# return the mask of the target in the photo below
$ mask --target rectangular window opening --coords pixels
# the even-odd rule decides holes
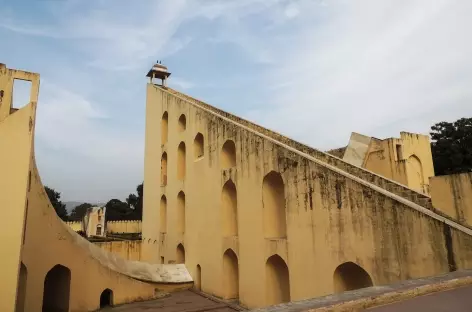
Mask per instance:
[[[13,84],[12,104],[12,108],[15,110],[19,109],[27,105],[30,101],[30,97],[32,89],[32,82],[18,79],[14,79]]]
[[[402,152],[402,145],[398,144],[396,144],[396,151],[397,157],[397,161],[401,161],[403,159]]]

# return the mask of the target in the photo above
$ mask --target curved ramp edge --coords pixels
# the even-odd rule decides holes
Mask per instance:
[[[9,197],[9,201],[18,204],[10,207],[19,211],[23,208],[24,213],[21,219],[11,231],[9,227],[3,228],[9,236],[16,238],[8,243],[22,252],[16,254],[15,269],[10,265],[12,281],[7,288],[18,293],[17,297],[12,293],[13,305],[16,297],[20,300],[24,311],[41,311],[49,285],[46,281],[55,274],[47,274],[59,266],[63,272],[69,272],[65,277],[58,278],[63,285],[53,290],[58,298],[65,296],[69,311],[91,311],[100,308],[100,295],[107,289],[112,290],[113,304],[120,304],[157,298],[161,291],[174,291],[191,287],[192,279],[184,265],[164,265],[125,260],[92,244],[70,229],[57,215],[47,196],[39,175],[34,156],[34,131],[36,103],[31,103],[0,121],[0,146],[11,144],[15,157],[6,157],[4,152],[2,157],[9,160],[2,168],[10,173],[0,176],[2,198]],[[19,177],[20,183],[11,183],[12,177]],[[14,311],[9,308],[1,311]],[[9,183],[11,187],[3,187]],[[16,141],[12,143],[14,137]]]

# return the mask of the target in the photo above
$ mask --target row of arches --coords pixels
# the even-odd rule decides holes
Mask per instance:
[[[161,124],[161,142],[162,144],[166,144],[168,139],[168,128],[169,118],[167,110],[163,115],[162,117]],[[186,116],[183,114],[181,114],[178,120],[178,132],[182,132],[186,130]]]
[[[185,197],[185,193],[182,191],[180,191],[177,196],[177,221],[176,228],[178,233],[185,233],[186,224],[185,217],[186,212],[185,205],[186,207]],[[160,202],[160,211],[159,215],[160,223],[160,233],[167,233],[167,199],[165,195],[162,195]]]
[[[274,254],[267,259],[265,265],[265,305],[274,305],[290,301],[290,280],[288,267],[284,260],[278,255]],[[337,293],[374,286],[372,280],[367,272],[360,266],[352,262],[345,262],[336,268],[333,275],[334,293]],[[239,299],[239,262],[236,253],[231,249],[227,249],[223,255],[223,281],[222,295],[223,299]],[[198,264],[196,268],[195,277],[195,287],[198,291],[202,289],[202,279],[201,266]]]
[[[221,168],[224,170],[236,166],[236,149],[234,141],[229,140],[224,143],[221,152]],[[186,147],[185,142],[181,141],[179,144],[177,152],[177,179],[181,181],[185,180],[186,172]],[[194,151],[194,159],[197,160],[204,156],[204,139],[203,134],[199,132],[195,137],[193,145]],[[167,152],[163,152],[161,156],[161,186],[167,186],[168,159]]]
[[[264,238],[284,238],[287,236],[286,229],[285,189],[283,180],[280,173],[272,171],[263,178],[262,193],[264,228]],[[238,216],[237,191],[233,180],[229,180],[223,185],[221,198],[222,210],[222,220],[223,236],[238,236]]]
[[[177,179],[180,181],[184,181],[186,174],[186,146],[184,142],[180,142],[177,151]],[[166,187],[167,183],[167,177],[168,165],[167,167],[168,159],[167,152],[164,152],[161,157],[161,185]],[[198,155],[198,157],[203,157],[203,136],[196,138],[199,142],[195,148],[195,155]]]
[[[48,271],[45,277],[44,282],[42,310],[44,312],[65,312],[69,311],[70,290],[71,278],[71,270],[65,266],[58,264]],[[15,311],[20,312],[24,312],[25,310],[26,289],[27,275],[28,274],[26,266],[21,262],[20,268]],[[100,308],[113,305],[113,290],[106,288],[100,295]]]

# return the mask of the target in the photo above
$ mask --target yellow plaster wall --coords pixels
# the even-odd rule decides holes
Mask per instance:
[[[109,233],[141,233],[142,230],[141,227],[142,222],[139,220],[125,220],[123,221],[108,221],[106,225],[108,234]]]
[[[306,158],[291,150],[197,107],[153,85],[147,84],[145,167],[142,258],[146,261],[156,263],[177,261],[177,245],[184,245],[186,266],[203,291],[221,297],[227,294],[223,255],[230,248],[238,258],[239,286],[239,299],[243,305],[253,308],[271,303],[271,294],[266,299],[268,283],[266,263],[270,256],[277,255],[288,265],[290,285],[290,300],[299,300],[334,293],[333,275],[337,266],[348,261],[355,262],[370,274],[374,285],[386,284],[406,279],[434,275],[449,271],[451,267],[471,267],[469,255],[459,249],[456,244],[470,248],[471,236],[453,228],[449,229],[454,242],[447,245],[442,222],[419,211],[420,207],[370,184],[329,166]],[[284,182],[286,226],[286,237],[265,238],[264,231],[263,179],[271,170],[280,173]],[[236,185],[238,236],[225,236],[223,227],[222,188],[229,179]],[[236,157],[235,166],[222,170],[223,158],[221,151],[227,139],[235,142]],[[185,233],[177,231],[178,216],[177,212],[179,192],[185,192]],[[178,145],[185,143],[187,151],[185,161],[186,174],[183,180],[178,179]],[[204,136],[204,156],[195,158],[193,153],[194,139],[199,132]],[[161,195],[167,200],[166,231],[161,234],[160,205]],[[161,155],[167,153],[167,185],[161,185]],[[168,136],[165,144],[161,137],[161,118],[167,112]],[[178,119],[184,113],[186,117],[186,130],[179,130]],[[451,266],[451,257],[457,263]]]
[[[383,140],[372,138],[362,166],[368,170],[405,185],[414,190],[425,194],[429,194],[429,178],[434,176],[434,171],[429,137],[425,135],[401,132],[400,139],[391,138]],[[400,151],[396,148],[400,145]]]
[[[441,176],[438,176],[430,178],[430,187],[432,203],[435,208],[442,211],[453,218],[465,223],[472,225],[472,173],[463,173],[461,174],[457,174]]]
[[[8,217],[8,222],[4,222],[0,230],[0,242],[2,249],[0,272],[1,279],[0,286],[0,311],[13,311],[15,307],[15,302],[20,264],[22,241],[23,243],[25,212],[28,203],[25,195],[28,190],[28,176],[32,142],[32,129],[30,125],[35,115],[35,104],[29,104],[23,109],[16,112],[12,115],[0,122],[0,208],[3,214]]]
[[[98,242],[93,243],[104,250],[108,252],[114,253],[118,255],[124,259],[134,261],[141,261],[141,240],[136,240],[130,241],[126,240],[124,241],[120,241]]]
[[[91,311],[100,308],[100,293],[107,288],[113,290],[113,303],[117,304],[154,298],[159,287],[171,289],[191,287],[191,281],[184,268],[177,266],[156,267],[145,263],[126,261],[115,255],[110,254],[91,244],[71,230],[56,214],[49,200],[39,177],[34,158],[33,145],[36,105],[35,101],[17,110],[10,110],[11,100],[11,88],[13,78],[33,78],[32,99],[36,100],[39,83],[39,75],[8,69],[0,64],[0,91],[4,91],[0,107],[0,207],[8,210],[9,222],[0,228],[0,239],[3,249],[0,273],[2,280],[0,284],[0,311],[4,312],[23,311],[34,312],[42,310],[45,278],[50,270],[58,265],[65,267],[70,271],[70,296],[68,301],[63,288],[57,290],[52,297],[65,299],[69,311]],[[140,280],[152,281],[147,283],[130,277],[137,275]],[[168,285],[160,285],[165,280]]]
[[[70,227],[70,228],[76,232],[81,231],[82,231],[82,222],[80,221],[68,221],[64,223]]]

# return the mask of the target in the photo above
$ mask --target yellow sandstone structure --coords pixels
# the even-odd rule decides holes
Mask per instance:
[[[376,285],[384,285],[408,279],[430,276],[472,267],[472,229],[459,223],[461,218],[468,220],[468,197],[472,191],[466,184],[471,175],[427,181],[434,173],[428,162],[427,138],[402,132],[400,139],[377,140],[353,136],[341,158],[317,150],[228,113],[167,87],[166,82],[170,74],[165,66],[157,64],[147,73],[150,80],[147,87],[144,195],[142,240],[131,246],[129,242],[101,247],[90,243],[57,217],[40,180],[34,157],[34,133],[40,75],[7,68],[0,63],[0,207],[10,219],[0,230],[0,242],[3,246],[0,291],[0,311],[93,311],[105,306],[155,298],[161,291],[175,291],[193,286],[203,292],[253,308],[316,297]],[[18,110],[11,108],[14,79],[32,80],[30,103]],[[452,185],[460,185],[461,202],[456,200],[458,187],[445,188]],[[436,188],[443,192],[436,200],[434,196]],[[433,192],[433,203],[428,194],[428,184]],[[154,79],[162,79],[162,84],[154,84]]]
[[[193,278],[196,288],[221,298],[238,300],[242,305],[251,308],[310,298],[373,285],[383,285],[403,280],[435,275],[472,266],[472,230],[432,210],[431,198],[427,194],[428,177],[434,174],[425,137],[402,132],[401,139],[383,141],[374,139],[363,143],[363,154],[354,163],[317,150],[228,113],[153,81],[154,77],[165,81],[170,74],[165,66],[157,64],[147,73],[151,81],[147,87],[142,260],[153,263],[184,263]]]
[[[0,229],[0,242],[2,246],[2,264],[0,268],[0,312],[73,311],[92,311],[106,305],[123,303],[154,298],[163,288],[170,291],[192,286],[192,279],[183,265],[153,265],[141,262],[127,261],[90,243],[77,234],[58,218],[49,200],[41,182],[35,162],[34,153],[34,135],[37,103],[39,87],[39,75],[18,70],[8,69],[4,64],[0,65],[0,208],[9,220]],[[16,79],[32,81],[30,103],[19,109],[12,109],[13,84]]]
[[[363,168],[404,185],[414,190],[425,194],[429,194],[429,178],[434,176],[434,170],[430,143],[428,135],[415,134],[406,132],[400,132],[400,138],[390,138],[382,140],[356,133],[352,133],[348,146],[333,153],[347,162]]]

